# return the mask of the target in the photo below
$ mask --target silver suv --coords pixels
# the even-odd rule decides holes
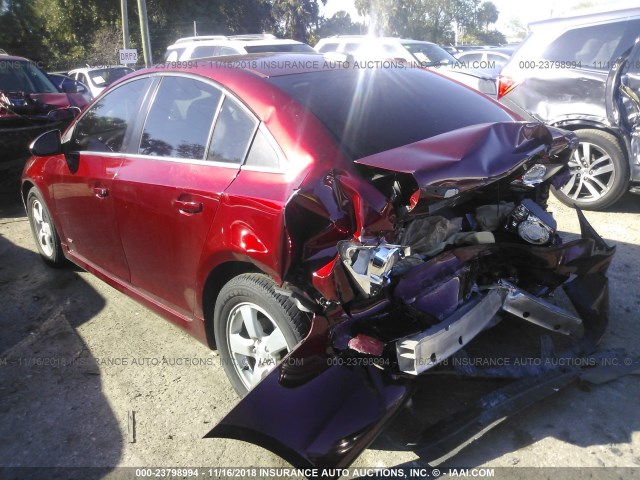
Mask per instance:
[[[165,62],[183,61],[220,56],[241,55],[252,53],[281,52],[293,53],[300,52],[315,52],[309,45],[291,39],[281,39],[269,34],[256,34],[254,35],[246,35],[224,36],[220,35],[187,37],[178,39],[175,43],[167,48],[164,58]]]

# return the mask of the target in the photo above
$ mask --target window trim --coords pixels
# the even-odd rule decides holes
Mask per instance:
[[[76,154],[89,154],[93,156],[112,157],[124,157],[143,160],[157,160],[227,168],[241,169],[259,172],[286,174],[287,157],[273,135],[263,122],[242,100],[221,84],[209,78],[187,73],[177,72],[150,72],[149,74],[127,80],[115,88],[119,88],[131,82],[150,77],[152,81],[144,95],[140,108],[140,114],[131,127],[131,132],[127,144],[121,152],[101,152],[85,150],[69,152]],[[210,85],[221,91],[222,95],[211,124],[203,160],[174,157],[164,157],[137,153],[151,105],[157,94],[162,79],[168,76],[190,78]],[[249,115],[258,121],[251,138],[248,149],[240,163],[232,163],[207,160],[214,129],[224,101],[228,96],[233,100]],[[261,167],[244,165],[258,130],[262,130],[270,144],[277,153],[281,168]],[[63,141],[70,141],[77,124],[91,108],[82,113],[82,114],[64,136]]]
[[[133,138],[137,136],[139,119],[137,117],[136,120],[127,126],[123,140],[121,152],[102,152],[90,150],[72,150],[68,153],[75,154],[105,155],[109,156],[114,155],[119,156],[128,155]],[[128,80],[118,85],[118,89],[123,87],[128,84],[137,81],[152,78],[143,94],[139,109],[140,112],[148,112],[149,100],[149,95],[154,89],[154,80],[153,75],[143,75]],[[67,130],[62,139],[62,143],[72,143],[77,126],[84,118],[95,106],[103,98],[101,97],[98,101],[92,104],[85,110],[81,114],[74,122],[72,127]],[[107,92],[106,97],[113,92]]]
[[[249,148],[242,164],[241,165],[241,170],[269,173],[278,173],[282,174],[286,173],[285,165],[287,164],[286,158],[280,146],[264,123],[260,122],[256,130],[253,135]],[[246,162],[250,152],[253,147],[258,132],[262,133],[271,147],[275,151],[278,158],[279,166],[278,168],[272,167],[266,167],[246,165]]]

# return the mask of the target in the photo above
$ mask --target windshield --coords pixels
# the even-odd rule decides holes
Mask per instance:
[[[486,97],[437,74],[420,68],[394,69],[379,68],[377,69],[320,71],[272,77],[270,81],[307,108],[320,119],[352,159],[357,159],[412,143],[450,131],[476,124],[514,120],[504,109]]]
[[[10,60],[0,60],[0,91],[11,92],[38,93],[61,93],[45,74],[32,63],[28,61],[20,60]]]
[[[92,83],[97,87],[102,88],[107,86],[119,79],[130,73],[134,71],[133,69],[126,67],[116,67],[112,68],[107,68],[103,69],[93,70],[88,73]]]
[[[417,43],[403,43],[403,47],[415,58],[420,62],[422,66],[427,67],[442,65],[450,65],[459,63],[453,56],[437,45],[433,44],[416,42]]]
[[[258,53],[281,52],[310,53],[308,52],[315,53],[315,50],[306,44],[301,43],[297,44],[284,44],[262,45],[245,46],[246,53]]]

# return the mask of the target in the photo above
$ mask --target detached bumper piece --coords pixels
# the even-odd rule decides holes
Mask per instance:
[[[472,300],[444,321],[419,334],[396,341],[399,369],[406,373],[418,375],[433,367],[459,350],[489,325],[497,313],[504,311],[546,329],[570,336],[578,341],[584,334],[583,323],[581,319],[562,309],[503,281],[490,289],[488,293],[481,299]]]

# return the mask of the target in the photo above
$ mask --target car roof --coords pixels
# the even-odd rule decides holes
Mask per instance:
[[[329,70],[341,69],[340,63],[334,56],[317,53],[252,53],[243,55],[233,55],[193,60],[194,69],[178,68],[167,68],[163,65],[162,71],[167,71],[180,73],[186,71],[214,79],[218,76],[214,73],[222,71],[243,76],[248,74],[262,78]],[[159,71],[155,66],[139,71],[148,73]]]
[[[483,48],[485,49],[470,50],[466,50],[458,53],[458,56],[463,56],[471,54],[480,53],[496,53],[504,55],[509,56],[513,53],[513,49],[491,48]]]
[[[92,67],[86,67],[74,69],[69,71],[69,74],[77,72],[89,72],[99,70],[111,69],[120,68],[127,68],[131,69],[131,67],[128,67],[124,65],[110,65],[112,66]]]
[[[334,35],[336,36],[325,37],[319,40],[318,43],[325,41],[359,40],[376,41],[396,41],[400,43],[414,43],[425,44],[438,45],[436,43],[421,40],[417,40],[405,38],[397,37],[380,37],[368,35]]]
[[[2,54],[4,55],[0,56],[0,61],[21,61],[30,62],[34,63],[32,61],[26,58],[18,56],[6,55]]]
[[[272,35],[247,35],[227,36],[215,35],[213,36],[207,36],[187,37],[181,38],[168,47],[168,49],[195,44],[202,45],[222,45],[245,46],[278,45],[289,44],[304,44],[295,40],[278,38]]]
[[[640,8],[630,8],[628,9],[617,10],[576,16],[556,18],[529,23],[528,27],[532,30],[540,28],[545,28],[548,26],[568,26],[574,24],[583,24],[596,23],[611,20],[640,17]]]

